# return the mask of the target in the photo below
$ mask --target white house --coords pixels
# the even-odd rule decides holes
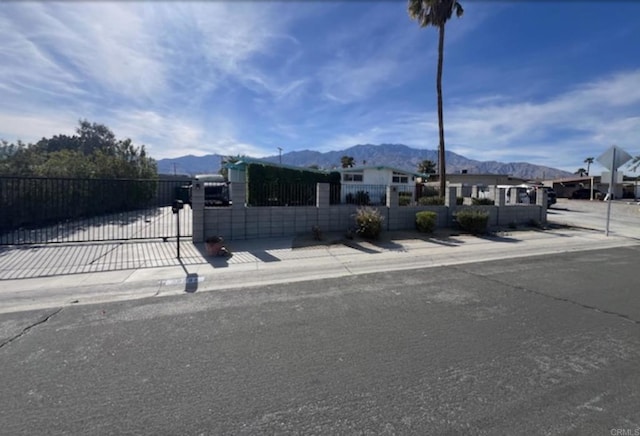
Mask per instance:
[[[415,190],[416,178],[421,176],[421,174],[396,168],[384,166],[363,166],[361,167],[343,168],[337,169],[341,174],[341,182],[342,188],[341,192],[342,202],[349,202],[347,197],[352,198],[360,192],[365,193],[372,204],[385,204],[386,186],[393,185],[397,187],[399,193],[403,192],[413,200],[415,200]]]

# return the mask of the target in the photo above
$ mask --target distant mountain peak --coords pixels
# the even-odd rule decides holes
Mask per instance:
[[[358,144],[342,150],[323,152],[311,150],[300,150],[284,153],[281,157],[283,164],[301,167],[308,167],[314,165],[326,169],[339,168],[341,164],[341,157],[346,155],[354,158],[356,166],[373,165],[382,165],[416,172],[419,163],[426,159],[437,162],[438,154],[436,150],[420,149],[413,148],[403,144],[391,144],[385,143],[376,145],[372,144]],[[516,177],[527,179],[552,179],[571,176],[568,172],[553,168],[521,162],[504,163],[495,161],[480,161],[469,159],[450,151],[446,151],[447,173],[459,173],[464,169],[470,174],[506,174]],[[173,159],[164,159],[158,160],[158,171],[165,174],[182,173],[191,174],[216,173],[220,170],[221,155],[213,154],[200,157],[189,155]],[[280,155],[274,155],[262,158],[266,161],[276,163],[280,162]]]

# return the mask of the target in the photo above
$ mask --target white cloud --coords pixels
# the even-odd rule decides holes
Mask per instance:
[[[75,129],[78,123],[78,118],[72,114],[52,112],[48,114],[21,115],[12,113],[0,112],[0,131],[8,136],[0,136],[0,138],[12,142],[22,140],[27,143],[37,141],[43,137],[49,137],[60,134],[64,134],[71,135],[75,133]]]
[[[146,143],[155,158],[207,153],[273,155],[276,145],[291,150],[310,148],[326,151],[363,143],[401,143],[420,148],[437,149],[438,133],[434,91],[437,30],[420,28],[407,17],[405,5],[372,2],[356,3],[188,2],[9,2],[0,9],[0,58],[0,139],[34,141],[43,136],[73,132],[80,117],[108,125],[118,137],[131,137],[137,144]],[[447,27],[445,99],[446,148],[474,159],[523,160],[555,166],[581,164],[584,157],[615,143],[636,155],[640,133],[640,70],[631,70],[567,87],[554,77],[537,77],[548,69],[537,59],[509,67],[510,87],[495,83],[502,65],[481,60],[460,66],[466,41],[489,17],[512,6],[484,8],[468,3],[464,17]],[[550,87],[562,91],[549,96]],[[523,81],[532,86],[518,86]]]
[[[497,154],[500,149],[503,156],[516,156],[515,149],[544,151],[550,161],[556,160],[559,155],[571,161],[579,158],[589,150],[619,140],[630,141],[640,128],[639,118],[630,114],[636,114],[640,105],[640,90],[631,84],[640,82],[640,70],[618,74],[585,84],[542,102],[522,102],[482,105],[461,105],[445,109],[445,126],[449,144],[458,144],[459,148],[475,149],[479,152]]]

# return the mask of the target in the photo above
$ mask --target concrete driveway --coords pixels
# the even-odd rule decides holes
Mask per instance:
[[[602,201],[558,199],[557,203],[548,210],[548,222],[553,223],[597,230],[605,232],[607,208],[607,203]],[[640,205],[632,199],[612,201],[609,229],[611,235],[640,239]]]

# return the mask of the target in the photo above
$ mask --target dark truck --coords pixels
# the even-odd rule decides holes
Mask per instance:
[[[201,183],[204,188],[205,200],[205,206],[229,206],[230,204],[229,184],[221,174],[203,174],[201,175],[196,175],[195,179]],[[188,204],[191,206],[192,202],[191,200],[193,185],[188,185],[176,187],[175,197],[179,200],[182,200],[184,204]]]
[[[221,174],[203,174],[201,175],[196,175],[196,179],[204,185],[205,199],[205,206],[229,206],[230,202],[229,188],[229,184]]]

